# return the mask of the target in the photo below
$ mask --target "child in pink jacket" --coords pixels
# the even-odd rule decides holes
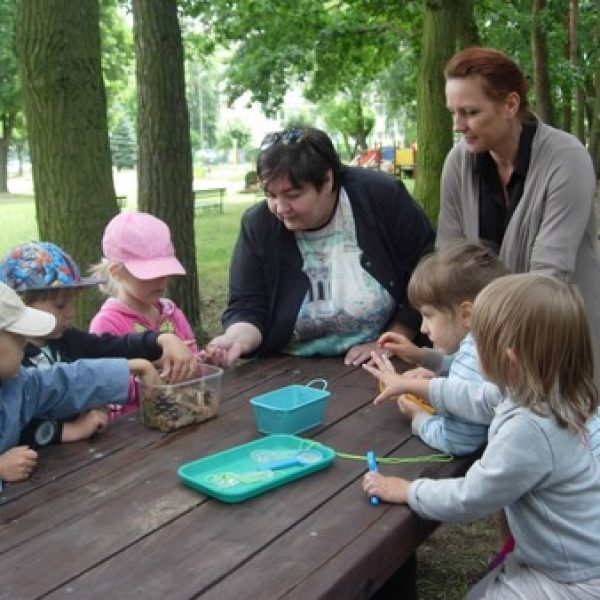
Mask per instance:
[[[189,345],[193,353],[199,353],[194,334],[186,317],[173,301],[164,297],[170,276],[185,275],[185,270],[176,257],[168,226],[161,220],[147,213],[123,212],[114,217],[108,224],[104,233],[102,243],[104,259],[92,269],[96,275],[106,280],[106,284],[100,286],[101,290],[109,296],[90,323],[90,332],[98,334],[107,333],[122,334],[149,330],[174,333]],[[121,414],[135,410],[139,404],[136,392],[132,388],[129,401]]]

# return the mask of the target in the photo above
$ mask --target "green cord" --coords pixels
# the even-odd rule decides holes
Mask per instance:
[[[414,457],[376,457],[377,463],[384,464],[408,464],[431,463],[444,463],[453,461],[454,457],[445,453],[437,453]],[[336,451],[337,458],[366,462],[366,455],[354,454]],[[318,442],[310,439],[304,438],[300,450],[311,449],[315,449],[322,445]]]
[[[449,462],[453,460],[453,456],[443,453],[436,454],[433,454],[415,457],[376,457],[377,463],[384,464],[407,464],[428,463],[432,462],[439,463]],[[341,452],[336,452],[336,454],[339,458],[366,462],[366,456]]]

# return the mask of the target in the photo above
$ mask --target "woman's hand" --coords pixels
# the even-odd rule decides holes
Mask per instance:
[[[229,326],[226,331],[209,342],[206,348],[207,361],[213,364],[224,367],[229,367],[241,356],[252,352],[258,348],[262,341],[262,335],[259,329],[255,325],[245,322],[238,322]]]
[[[160,376],[163,380],[169,383],[175,383],[195,378],[198,368],[198,359],[191,351],[188,343],[184,342],[176,335],[172,333],[161,333],[157,339],[157,343],[162,349],[161,367]]]
[[[0,479],[7,481],[20,481],[28,478],[37,463],[37,452],[27,446],[18,446],[9,449],[0,455]]]
[[[344,360],[344,364],[356,366],[360,365],[370,360],[373,352],[379,355],[389,354],[383,348],[378,345],[378,342],[368,342],[370,343],[361,344],[350,348],[347,353]]]
[[[226,334],[224,334],[214,338],[206,347],[206,360],[212,364],[223,367],[229,367],[241,356],[242,352],[241,344],[235,339],[230,337]]]
[[[425,353],[423,349],[415,345],[409,338],[402,334],[393,331],[389,331],[382,334],[376,343],[388,354],[392,354],[396,356],[406,363],[411,364],[417,364],[423,360]]]
[[[407,503],[408,491],[411,482],[407,480],[395,477],[387,477],[375,472],[369,472],[364,476],[362,485],[363,489],[368,496],[376,496],[385,501],[402,504]]]

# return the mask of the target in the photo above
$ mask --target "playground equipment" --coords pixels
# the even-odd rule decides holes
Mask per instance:
[[[416,151],[414,147],[395,149],[394,172],[402,177],[405,174],[411,177],[415,177],[416,167]]]
[[[406,148],[399,148],[394,145],[377,147],[363,151],[354,159],[353,164],[365,168],[371,168],[385,171],[401,177],[406,175],[414,178],[416,170],[416,150],[413,146]]]

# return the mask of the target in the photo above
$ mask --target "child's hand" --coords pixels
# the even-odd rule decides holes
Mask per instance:
[[[385,501],[402,504],[407,502],[408,490],[411,482],[397,477],[386,477],[376,472],[369,472],[364,476],[362,485],[363,489],[368,496],[376,496]]]
[[[436,376],[434,372],[422,367],[415,367],[417,368],[410,369],[403,372],[402,375],[405,377],[423,379],[431,379]]]
[[[136,376],[145,386],[154,386],[163,385],[164,383],[159,376],[157,371],[153,365],[148,360],[142,359],[130,359],[127,361],[131,373]]]
[[[373,375],[380,382],[380,390],[383,386],[382,392],[372,401],[377,405],[384,400],[398,395],[406,391],[403,383],[404,377],[396,372],[391,362],[387,356],[380,356],[374,352],[371,355],[371,359],[370,363],[362,364],[363,368]]]
[[[406,394],[403,394],[398,397],[397,402],[398,407],[400,412],[411,421],[418,415],[429,416],[431,413],[427,411],[414,401],[408,399]]]
[[[0,479],[7,481],[20,481],[28,478],[37,463],[37,452],[26,446],[17,446],[6,451],[0,455]]]
[[[405,362],[411,364],[417,364],[423,360],[425,351],[417,346],[405,336],[396,332],[389,331],[382,334],[378,339],[377,344],[386,351],[393,354]]]
[[[104,430],[108,424],[109,419],[108,414],[108,409],[100,408],[102,409],[93,409],[80,415],[73,421],[63,423],[63,427],[61,439],[62,443],[79,441],[89,438],[95,434]]]
[[[198,359],[191,351],[188,344],[172,333],[163,333],[158,336],[157,342],[162,349],[162,359],[161,357],[162,369],[160,375],[163,380],[172,383],[188,380],[194,378],[198,369]]]

